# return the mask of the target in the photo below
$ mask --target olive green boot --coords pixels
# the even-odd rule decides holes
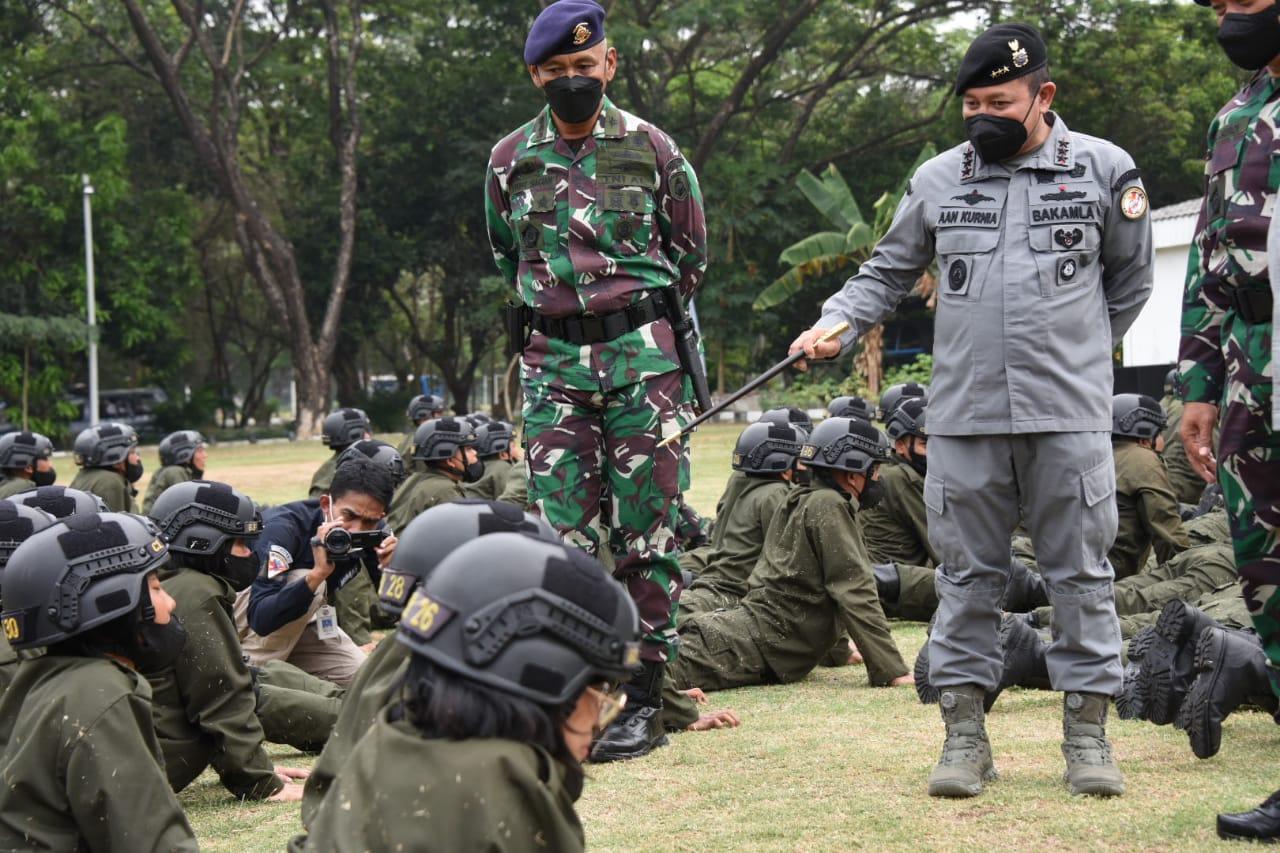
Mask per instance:
[[[1072,794],[1103,796],[1118,796],[1124,793],[1123,777],[1112,757],[1111,747],[1106,738],[1105,723],[1109,699],[1105,695],[1086,693],[1067,693],[1064,698],[1064,738],[1062,749],[1067,764],[1064,777]]]
[[[928,785],[928,795],[938,797],[972,797],[982,792],[984,782],[997,779],[985,728],[983,704],[984,691],[975,684],[942,688],[939,701],[946,730],[946,735],[941,758],[930,774]]]

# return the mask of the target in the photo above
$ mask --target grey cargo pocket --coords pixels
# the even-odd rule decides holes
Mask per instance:
[[[927,509],[936,515],[941,516],[945,508],[945,482],[940,478],[928,475],[925,480],[923,498]]]
[[[977,301],[980,297],[982,286],[991,266],[994,250],[1001,237],[1001,231],[948,227],[936,231],[935,242],[940,274],[939,291],[943,300],[960,300]]]
[[[1116,487],[1115,482],[1114,459],[1109,455],[1103,461],[1081,474],[1082,492],[1081,523],[1082,565],[1091,566],[1101,564],[1114,543],[1118,528],[1118,509],[1114,496]]]

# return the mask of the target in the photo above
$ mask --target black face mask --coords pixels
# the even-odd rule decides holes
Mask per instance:
[[[800,486],[807,486],[811,484],[813,480],[813,470],[806,468],[795,468],[792,477],[794,483]]]
[[[31,480],[37,487],[43,487],[53,485],[56,479],[56,470],[50,469],[46,471],[34,470],[32,475]]]
[[[563,121],[569,124],[578,124],[586,121],[594,115],[601,102],[603,95],[603,83],[597,78],[582,75],[572,77],[564,76],[553,79],[544,84],[543,90],[553,113]]]
[[[476,462],[470,463],[465,466],[463,472],[463,479],[465,482],[472,483],[478,482],[482,477],[485,471],[485,467],[483,461],[477,460]]]
[[[125,478],[131,483],[135,483],[142,477],[144,470],[142,462],[136,463],[126,462]]]
[[[221,565],[216,573],[229,583],[237,593],[249,587],[258,575],[260,566],[258,560],[252,553],[247,556],[240,557],[228,553],[223,557]]]
[[[180,618],[175,614],[171,614],[168,624],[160,625],[149,619],[140,621],[138,630],[139,640],[129,654],[139,671],[143,673],[156,673],[173,666],[184,647],[187,639],[187,634]]]
[[[860,510],[870,510],[877,506],[883,498],[885,493],[884,487],[878,480],[867,481],[858,497],[859,507]]]
[[[913,448],[910,448],[905,459],[906,463],[922,477],[927,476],[927,455],[917,455]]]
[[[1007,117],[984,114],[975,115],[965,120],[966,134],[984,163],[998,163],[1015,156],[1029,138],[1024,123],[1035,103],[1034,97],[1022,122]]]
[[[1253,14],[1231,13],[1225,15],[1216,36],[1218,42],[1229,59],[1240,68],[1256,71],[1269,64],[1280,52],[1280,5],[1273,6]]]

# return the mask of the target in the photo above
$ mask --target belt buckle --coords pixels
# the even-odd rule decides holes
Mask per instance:
[[[580,319],[581,323],[582,335],[585,343],[595,343],[602,342],[605,338],[605,331],[604,324],[601,318],[597,316],[583,314]]]

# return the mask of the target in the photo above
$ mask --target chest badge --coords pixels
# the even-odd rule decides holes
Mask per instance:
[[[1083,233],[1081,229],[1077,228],[1072,229],[1060,228],[1054,231],[1053,238],[1055,243],[1064,248],[1071,248],[1079,243],[1083,238]]]
[[[1120,204],[1122,214],[1129,220],[1137,220],[1146,214],[1148,207],[1148,200],[1145,191],[1140,187],[1135,187],[1130,188],[1123,193]]]
[[[956,259],[950,265],[948,269],[948,285],[951,291],[956,292],[963,289],[967,280],[968,273],[967,266],[964,260],[960,259]]]
[[[1067,189],[1066,185],[1059,185],[1058,191],[1043,194],[1039,197],[1044,201],[1066,201],[1084,198],[1088,194],[1084,191],[1071,191]]]
[[[1066,258],[1061,261],[1058,268],[1059,274],[1059,283],[1065,283],[1072,281],[1078,272],[1078,262],[1073,258]]]
[[[975,189],[966,194],[962,195],[953,196],[951,200],[964,201],[967,205],[972,206],[982,201],[995,201],[994,197],[983,194]]]

